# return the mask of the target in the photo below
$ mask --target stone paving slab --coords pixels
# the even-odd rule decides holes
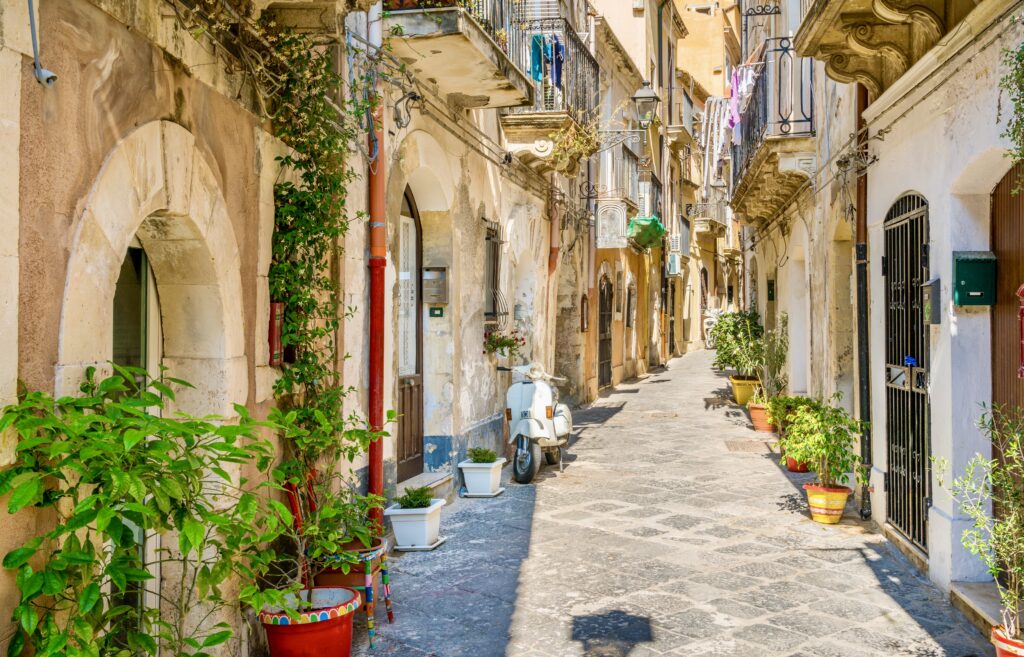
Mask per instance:
[[[442,532],[449,540],[435,552],[398,555],[392,561],[396,623],[389,626],[379,613],[377,650],[358,645],[355,657],[567,657],[736,656],[795,657],[979,657],[993,655],[991,646],[895,548],[849,509],[841,525],[827,527],[810,521],[801,486],[811,475],[791,475],[780,468],[773,453],[752,443],[766,439],[751,430],[744,411],[729,403],[726,379],[710,369],[711,353],[701,351],[675,360],[665,369],[602,397],[593,407],[576,413],[578,436],[568,453],[564,473],[546,467],[531,486],[507,483],[504,495],[491,499],[460,499],[443,511]]]

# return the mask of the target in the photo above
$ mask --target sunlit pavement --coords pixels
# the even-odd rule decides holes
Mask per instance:
[[[849,510],[842,525],[827,527],[810,521],[800,486],[809,475],[787,475],[747,422],[746,413],[727,401],[726,378],[710,370],[711,353],[699,352],[673,361],[667,369],[625,385],[576,415],[578,439],[569,450],[564,473],[547,467],[533,485],[508,484],[505,494],[495,499],[461,499],[443,512],[442,532],[449,540],[435,552],[405,554],[392,560],[396,623],[389,626],[379,613],[377,650],[365,647],[365,628],[357,627],[357,655],[560,657],[645,657],[650,655],[793,656],[991,656],[990,645],[905,558]]]

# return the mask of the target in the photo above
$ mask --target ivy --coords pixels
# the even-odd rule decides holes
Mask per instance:
[[[1007,122],[1007,126],[1002,136],[1010,140],[1011,146],[1009,156],[1015,165],[1024,162],[1024,43],[1015,49],[1007,49],[1003,51],[1003,63],[1008,69],[1000,81],[1000,88],[1007,93],[1011,108]],[[1019,179],[1015,184],[1014,193],[1018,193],[1022,187]]]

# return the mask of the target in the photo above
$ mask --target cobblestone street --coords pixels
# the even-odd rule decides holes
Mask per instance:
[[[842,525],[827,527],[808,519],[801,485],[810,475],[787,475],[748,423],[746,413],[727,401],[726,378],[710,370],[711,352],[696,352],[639,382],[627,383],[575,417],[579,438],[568,451],[564,473],[546,467],[533,485],[506,484],[508,490],[496,499],[459,499],[444,511],[442,532],[449,540],[435,552],[398,555],[392,563],[396,624],[379,623],[377,651],[361,648],[358,654],[453,657],[526,657],[686,655],[848,657],[904,655],[968,657],[992,654],[989,644],[899,552],[848,509]]]

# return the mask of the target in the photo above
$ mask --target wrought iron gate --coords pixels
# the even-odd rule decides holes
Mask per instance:
[[[924,323],[921,285],[928,280],[928,205],[922,196],[911,194],[901,198],[890,208],[885,221],[885,253],[882,272],[886,279],[886,409],[887,437],[886,510],[888,522],[922,551],[927,551],[927,515],[930,502],[930,446],[928,376],[929,358],[929,334]]]
[[[600,282],[599,297],[599,360],[598,365],[599,373],[599,387],[611,386],[612,382],[612,341],[613,291],[611,281],[606,277],[602,277]]]

